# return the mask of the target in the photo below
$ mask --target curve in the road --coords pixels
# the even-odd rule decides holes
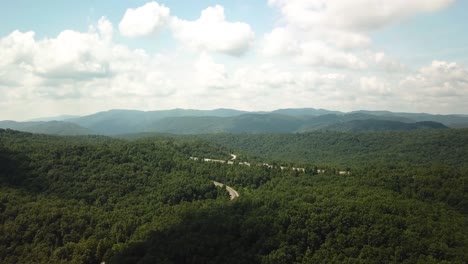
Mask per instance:
[[[233,200],[239,197],[239,196],[238,192],[231,187],[230,186],[226,186],[226,190],[228,191],[230,196],[230,200]],[[220,187],[224,187],[224,184],[214,181],[213,180],[214,185]]]

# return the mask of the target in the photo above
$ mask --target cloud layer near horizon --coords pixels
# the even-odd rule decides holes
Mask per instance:
[[[198,19],[188,20],[171,13],[170,8],[156,2],[150,2],[140,7],[130,8],[123,14],[116,31],[114,24],[104,17],[90,26],[86,33],[66,29],[53,38],[37,39],[33,31],[24,32],[16,31],[0,38],[0,107],[0,119],[20,119],[60,113],[82,114],[114,108],[130,108],[148,110],[180,107],[205,109],[223,107],[251,110],[268,110],[284,107],[316,107],[343,110],[366,109],[384,109],[404,111],[451,112],[468,112],[468,68],[453,61],[428,61],[426,66],[413,68],[388,55],[373,44],[371,33],[415,15],[437,11],[451,4],[452,0],[418,1],[389,1],[384,3],[374,0],[339,1],[335,0],[269,0],[268,5],[279,12],[280,20],[265,34],[256,34],[246,21],[230,21],[223,7],[219,5],[208,7],[201,12]],[[164,29],[170,33],[178,48],[173,52],[154,54],[142,49],[133,49],[116,40],[123,37],[134,39],[150,36],[158,37]],[[37,109],[34,113],[27,109]]]

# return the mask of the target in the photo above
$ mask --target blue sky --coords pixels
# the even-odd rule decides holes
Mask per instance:
[[[189,108],[210,109],[223,107],[250,110],[270,110],[289,107],[304,107],[325,108],[346,111],[364,109],[440,113],[468,113],[468,36],[464,28],[468,23],[468,1],[440,0],[388,1],[366,0],[302,0],[170,1],[51,1],[16,0],[2,3],[0,10],[0,55],[4,58],[0,65],[0,119],[24,119],[61,114],[85,114],[117,108],[148,110],[175,108]]]
[[[402,60],[419,65],[424,64],[433,59],[443,60],[459,61],[468,64],[468,34],[464,34],[468,20],[466,13],[468,9],[468,1],[457,1],[453,5],[438,12],[416,16],[380,32],[374,33],[374,40],[376,44],[386,51],[394,53]]]

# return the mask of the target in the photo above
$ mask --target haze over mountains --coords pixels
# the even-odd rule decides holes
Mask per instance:
[[[8,128],[27,132],[62,135],[83,135],[90,134],[113,135],[147,132],[181,134],[239,133],[294,133],[321,130],[346,131],[373,131],[396,130],[436,129],[468,127],[468,116],[462,115],[434,115],[422,113],[401,113],[385,111],[357,111],[345,113],[343,112],[309,108],[301,108],[297,109],[281,109],[269,112],[250,112],[231,109],[200,110],[178,109],[154,111],[120,110],[112,110],[79,117],[73,116],[62,116],[53,118],[43,118],[28,122],[0,121],[0,128]]]

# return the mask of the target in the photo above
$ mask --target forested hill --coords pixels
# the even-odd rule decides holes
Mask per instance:
[[[340,131],[347,132],[351,132],[374,131],[390,131],[399,130],[403,131],[407,130],[430,129],[447,129],[448,127],[440,123],[435,122],[431,121],[426,121],[410,123],[388,120],[383,120],[367,119],[365,120],[354,120],[342,123],[336,123],[328,126],[324,129],[327,130]]]
[[[466,156],[465,130],[452,131],[447,134],[401,133],[400,140],[418,136],[427,138],[421,142],[433,142],[428,149],[410,153],[414,159],[436,164],[447,147],[454,147],[444,140],[450,136],[465,148],[443,158],[442,165],[418,166],[403,163],[400,167],[370,166],[354,167],[350,175],[338,175],[331,165],[326,172],[318,174],[311,162],[304,172],[260,166],[232,165],[191,160],[190,156],[228,159],[231,149],[201,138],[160,136],[132,141],[96,136],[61,137],[26,133],[0,129],[0,263],[263,263],[468,263],[468,204]],[[246,143],[269,144],[271,149],[290,144],[294,134],[247,138]],[[324,132],[319,139],[324,149],[342,141],[346,134],[331,133],[329,139]],[[381,138],[371,134],[353,134],[369,148],[376,150]],[[227,191],[214,186],[213,181],[225,183],[240,192],[240,197],[230,202]],[[398,135],[390,132],[387,140]],[[439,152],[435,156],[426,150]],[[292,163],[295,155],[287,158]],[[405,141],[409,148],[412,142]]]
[[[82,135],[93,134],[93,131],[87,128],[85,128],[73,123],[60,121],[38,121],[26,122],[4,121],[0,121],[0,128],[7,128],[21,131],[26,132],[43,134],[64,135]]]
[[[234,150],[260,157],[264,160],[273,161],[284,161],[338,166],[342,168],[351,167],[359,167],[374,165],[387,167],[396,166],[411,166],[415,167],[436,165],[457,166],[468,166],[468,129],[451,129],[449,130],[426,130],[404,131],[372,132],[351,133],[327,131],[320,131],[307,133],[289,134],[269,134],[255,135],[243,134],[237,135],[231,134],[209,135],[199,137],[217,143]]]

